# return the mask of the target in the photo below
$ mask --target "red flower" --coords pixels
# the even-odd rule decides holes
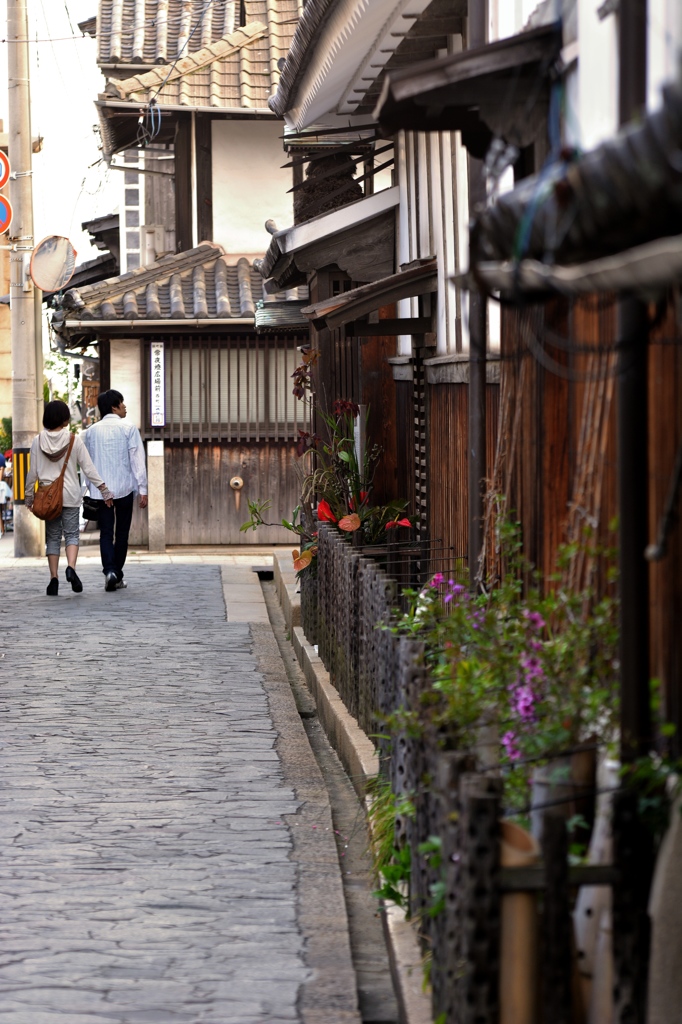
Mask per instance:
[[[386,524],[385,529],[390,529],[398,527],[405,527],[410,528],[412,525],[408,518],[404,518],[400,520],[395,520],[391,521]]]
[[[338,522],[332,511],[330,506],[326,500],[321,500],[318,505],[317,514],[318,521],[325,521],[334,523]]]
[[[360,508],[364,505],[366,501],[368,496],[368,492],[364,491],[360,491]],[[355,503],[354,498],[350,497],[348,503],[351,511],[355,511]]]
[[[359,413],[359,406],[355,403],[351,401],[343,399],[337,399],[333,404],[333,413],[338,416],[343,415],[350,415],[355,418]]]

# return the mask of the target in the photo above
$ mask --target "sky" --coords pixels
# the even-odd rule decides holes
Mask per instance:
[[[81,222],[116,211],[118,199],[118,183],[114,180],[121,172],[110,171],[100,162],[99,139],[93,128],[98,120],[94,101],[102,90],[104,81],[97,68],[95,41],[80,34],[77,23],[96,14],[98,0],[27,0],[30,37],[32,133],[44,138],[42,153],[33,155],[34,225],[36,241],[52,233],[69,237],[78,253],[78,264],[99,254],[91,245],[89,235],[81,230]],[[7,20],[5,0],[0,0],[0,117],[7,127]]]

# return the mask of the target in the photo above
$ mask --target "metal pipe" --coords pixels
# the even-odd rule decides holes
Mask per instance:
[[[648,540],[648,468],[647,449],[648,427],[648,309],[642,301],[628,295],[619,302],[618,329],[619,349],[617,387],[617,456],[619,535],[621,707],[621,755],[623,762],[631,761],[651,750],[652,736],[649,689],[649,568],[645,556]],[[621,124],[627,124],[643,110],[646,100],[646,0],[621,0],[620,15],[619,72],[619,113]]]
[[[479,290],[471,292],[469,309],[470,329],[470,345],[468,403],[468,557],[471,587],[475,587],[479,570],[479,558],[483,547],[484,533],[486,462],[486,358],[488,323],[487,318],[487,298]],[[469,0],[468,19],[468,49],[484,46],[487,40],[487,25],[488,19],[487,0]],[[482,161],[469,156],[468,161],[469,187],[469,208],[472,213],[486,202],[486,184]]]

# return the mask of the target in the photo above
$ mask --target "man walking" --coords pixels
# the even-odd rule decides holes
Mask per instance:
[[[124,422],[127,412],[122,393],[111,389],[99,395],[97,400],[101,419],[86,430],[83,437],[87,449],[98,471],[107,473],[106,480],[114,496],[113,507],[106,506],[98,490],[90,486],[91,497],[99,501],[100,548],[106,592],[125,588],[123,568],[126,560],[135,493],[139,493],[139,508],[147,507],[147,479],[144,448],[138,427]]]

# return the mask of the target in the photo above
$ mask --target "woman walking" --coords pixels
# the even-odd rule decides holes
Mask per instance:
[[[62,534],[65,541],[67,561],[66,578],[74,592],[81,593],[84,587],[75,570],[80,537],[79,520],[82,487],[77,474],[78,464],[88,480],[98,488],[107,505],[111,506],[113,496],[97,471],[80,436],[75,436],[71,451],[70,410],[63,401],[53,401],[46,404],[43,417],[44,430],[34,439],[30,453],[30,466],[25,485],[25,505],[32,510],[36,482],[43,486],[53,483],[60,475],[68,455],[63,481],[63,506],[61,514],[57,518],[46,521],[46,553],[51,577],[46,592],[48,596],[58,596],[58,569]]]

